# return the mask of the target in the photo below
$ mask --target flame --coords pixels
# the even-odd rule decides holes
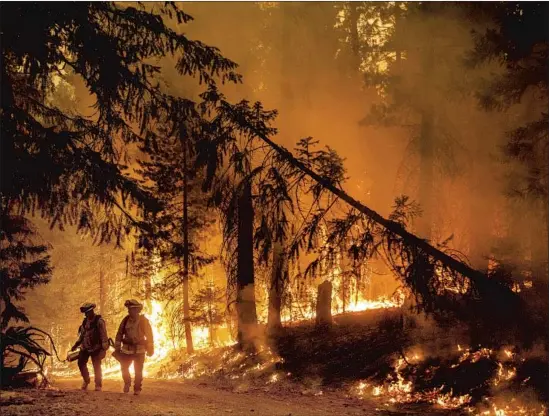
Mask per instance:
[[[471,286],[468,280],[457,281],[455,277],[445,272],[443,268],[438,264],[435,268],[435,273],[439,282],[441,283],[441,291],[449,291],[458,294],[466,294],[470,290]]]
[[[496,376],[493,381],[493,384],[496,386],[500,384],[500,383],[504,381],[508,381],[512,379],[516,376],[516,369],[515,367],[505,368],[503,364],[500,362],[498,362],[498,371]]]
[[[151,325],[153,333],[154,345],[154,355],[152,360],[148,360],[148,363],[161,360],[167,356],[174,345],[171,345],[170,339],[167,333],[167,326],[163,319],[163,314],[164,306],[159,302],[154,299],[151,303],[151,309],[149,313],[145,314]],[[179,345],[175,345],[176,349]]]
[[[274,373],[270,376],[269,381],[269,383],[274,383],[278,382],[280,377],[278,373]]]
[[[394,365],[394,370],[396,377],[390,374],[387,377],[387,382],[382,385],[376,385],[371,388],[371,392],[372,396],[377,397],[383,396],[391,403],[407,403],[423,401],[432,403],[448,409],[453,409],[461,407],[468,403],[471,399],[470,395],[456,396],[452,396],[452,391],[444,394],[439,393],[445,386],[426,392],[414,392],[412,381],[407,381],[401,371],[407,366],[405,358],[399,358]],[[367,389],[372,385],[362,380],[355,388],[355,392],[360,396],[367,394]],[[413,357],[419,359],[417,354]]]
[[[544,404],[527,406],[516,402],[517,401],[513,398],[507,403],[493,403],[489,400],[486,401],[489,403],[489,408],[476,414],[484,416],[517,416],[521,415],[528,416],[546,416],[547,407]]]
[[[388,375],[385,382],[379,385],[373,385],[366,381],[361,381],[353,387],[352,392],[359,397],[370,395],[392,403],[427,402],[446,409],[463,409],[470,413],[489,416],[516,416],[520,415],[535,416],[545,415],[547,408],[543,405],[528,404],[530,405],[519,404],[515,397],[506,398],[504,402],[493,402],[489,399],[484,399],[488,404],[479,409],[466,406],[473,400],[469,394],[454,396],[453,391],[442,393],[444,386],[426,391],[415,391],[412,381],[406,379],[403,372],[410,361],[400,357],[395,361],[393,373]],[[517,371],[512,361],[508,362],[503,362],[496,359],[497,356],[504,357],[504,361],[515,360],[519,359],[511,348],[503,348],[499,352],[488,348],[479,347],[477,350],[473,351],[458,344],[457,349],[460,354],[457,358],[458,363],[451,366],[453,368],[457,367],[466,362],[474,363],[483,358],[488,358],[496,361],[498,369],[490,383],[497,387],[516,378]],[[413,359],[420,359],[419,354],[414,354]]]

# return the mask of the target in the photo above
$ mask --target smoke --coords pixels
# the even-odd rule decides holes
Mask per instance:
[[[244,85],[227,89],[230,96],[262,101],[266,108],[276,108],[279,112],[277,141],[290,149],[299,138],[311,136],[332,147],[344,158],[349,178],[345,190],[383,215],[389,215],[395,197],[403,193],[420,200],[420,172],[423,157],[432,165],[432,198],[422,202],[424,213],[431,216],[432,233],[424,236],[437,242],[451,237],[450,246],[466,254],[475,267],[487,269],[490,256],[515,263],[526,263],[534,255],[538,263],[547,263],[547,235],[538,235],[538,230],[546,230],[542,209],[528,200],[516,200],[508,196],[509,178],[525,174],[523,164],[506,160],[502,148],[508,139],[507,132],[539,116],[543,103],[519,104],[504,112],[488,112],[480,108],[476,95],[487,82],[505,70],[497,61],[473,69],[465,66],[464,59],[474,46],[471,29],[484,31],[489,23],[473,24],[458,6],[438,7],[435,12],[416,11],[396,23],[401,34],[395,47],[401,51],[398,64],[394,53],[387,55],[385,63],[392,78],[380,87],[365,87],[365,76],[353,68],[353,54],[348,25],[349,11],[344,4],[326,3],[210,4],[190,2],[185,6],[196,19],[188,25],[187,34],[218,46],[225,55],[237,62],[244,77]],[[432,156],[421,154],[420,143],[425,116],[432,118]],[[371,112],[372,106],[382,104],[400,106],[390,123]],[[358,32],[360,42],[367,43],[367,34],[374,31],[372,22],[364,21]],[[375,57],[368,50],[360,52],[364,69]],[[502,252],[502,245],[513,246],[511,255]],[[359,123],[367,117],[370,123]]]

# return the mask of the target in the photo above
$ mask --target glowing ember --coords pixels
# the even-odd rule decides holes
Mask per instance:
[[[498,372],[493,382],[496,386],[500,384],[503,381],[508,381],[515,377],[516,373],[516,368],[513,367],[509,368],[504,368],[503,364],[500,362],[498,362]]]
[[[366,381],[361,381],[353,387],[352,392],[359,397],[365,397],[369,395],[384,400],[386,405],[390,404],[418,402],[429,403],[445,409],[463,409],[472,414],[491,416],[515,416],[519,415],[536,416],[545,415],[546,407],[538,404],[520,404],[516,398],[508,398],[503,402],[491,402],[489,398],[484,400],[486,404],[479,408],[467,407],[473,398],[468,394],[455,396],[452,390],[443,393],[444,385],[434,389],[425,391],[415,391],[412,381],[405,379],[403,371],[407,366],[411,359],[398,358],[394,365],[394,372],[388,375],[385,382],[380,385],[373,385]],[[458,344],[458,350],[461,354],[457,359],[458,363],[451,365],[451,369],[467,363],[475,363],[481,359],[486,358],[496,361],[498,369],[490,383],[496,387],[515,379],[517,372],[516,368],[511,364],[517,359],[516,354],[512,352],[512,348],[505,348],[498,352],[488,348],[479,348],[473,351]],[[496,360],[497,356],[503,357],[503,362]],[[419,354],[413,354],[413,358],[419,358]]]
[[[279,379],[280,377],[278,373],[273,373],[269,378],[269,383],[277,383],[275,382],[279,381]]]
[[[518,403],[513,397],[507,404],[499,403],[489,403],[489,408],[476,413],[477,415],[488,416],[517,416],[521,415],[528,416],[546,416],[547,408],[544,404],[534,405],[525,405]]]

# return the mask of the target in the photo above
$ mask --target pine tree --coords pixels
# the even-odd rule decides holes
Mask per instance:
[[[140,172],[149,191],[162,202],[162,209],[151,223],[155,230],[155,237],[151,238],[146,233],[142,235],[139,243],[141,262],[149,263],[151,256],[157,255],[160,259],[157,273],[165,277],[152,288],[159,300],[174,300],[176,293],[181,293],[183,309],[183,321],[187,350],[191,354],[194,350],[192,337],[189,288],[190,278],[198,276],[202,267],[216,259],[204,252],[204,243],[208,239],[215,221],[212,211],[207,209],[207,195],[201,188],[204,179],[201,170],[195,170],[196,159],[195,146],[192,130],[187,127],[179,137],[165,136],[159,142],[158,151],[145,153],[150,157],[148,161],[141,161],[141,168]],[[136,273],[143,278],[150,278],[152,271],[148,266]]]
[[[206,327],[209,329],[209,340],[210,346],[214,346],[217,338],[216,335],[216,329],[225,321],[224,305],[225,295],[222,289],[217,288],[213,284],[209,284],[204,288],[200,289],[193,298],[193,304],[191,308],[192,320],[196,323]]]
[[[28,291],[39,285],[48,283],[51,278],[51,271],[50,258],[48,254],[48,245],[37,243],[37,235],[32,223],[21,216],[3,216],[1,217],[2,225],[0,232],[0,260],[2,264],[0,271],[1,275],[0,296],[0,331],[4,331],[11,320],[29,322],[28,318],[23,309],[14,303],[23,301]]]
[[[81,3],[67,5],[39,3],[23,5],[14,3],[1,5],[1,114],[1,192],[2,234],[8,236],[11,225],[21,224],[20,217],[37,214],[62,230],[67,225],[74,225],[79,232],[92,234],[97,244],[112,241],[120,246],[125,236],[137,228],[143,233],[152,231],[149,221],[162,205],[136,178],[129,166],[129,151],[137,146],[146,149],[156,149],[162,133],[156,126],[178,134],[182,118],[199,126],[212,138],[225,133],[212,113],[232,108],[218,92],[217,82],[240,83],[235,63],[223,57],[217,49],[192,40],[172,29],[170,25],[184,25],[192,19],[173,3],[125,5],[113,3]],[[199,85],[200,93],[197,100],[171,95],[162,79],[161,62],[173,58],[177,73],[193,78]],[[90,116],[68,109],[51,98],[73,80],[80,82],[94,103],[94,114]],[[47,281],[49,271],[45,257],[32,263],[38,269],[29,282],[26,275],[2,275],[2,288],[8,277],[21,280],[13,283],[14,288]],[[27,245],[26,251],[38,255],[45,253],[43,247]],[[7,254],[15,261],[22,261],[22,255],[12,250]],[[4,293],[10,298],[19,292],[15,289]],[[9,302],[10,313],[16,313]]]
[[[389,4],[380,4],[367,9],[365,19],[374,20],[370,38],[373,45],[364,45],[369,54],[364,61],[366,85],[378,89],[381,95],[380,102],[372,106],[369,113],[361,122],[365,125],[403,128],[409,131],[409,140],[401,166],[406,168],[414,178],[405,178],[409,189],[413,183],[417,189],[416,197],[422,208],[423,213],[416,221],[415,231],[426,239],[432,239],[437,213],[435,209],[436,178],[438,173],[451,177],[457,175],[460,171],[456,142],[460,134],[449,129],[448,116],[454,111],[453,107],[445,108],[444,104],[448,102],[448,89],[460,91],[465,81],[454,76],[455,58],[465,46],[456,44],[453,33],[446,33],[445,22],[454,19],[455,5],[421,3],[407,4],[397,2]],[[446,85],[447,79],[451,79],[452,85]],[[431,33],[438,33],[435,38]]]
[[[547,160],[549,153],[549,135],[547,127],[547,114],[545,106],[548,94],[547,64],[549,37],[546,28],[546,17],[549,12],[547,4],[542,2],[501,2],[489,6],[483,5],[471,6],[470,12],[473,19],[484,19],[495,23],[495,27],[484,32],[475,32],[475,48],[468,57],[468,62],[473,66],[497,59],[505,65],[506,70],[501,76],[492,78],[477,96],[486,109],[506,109],[515,104],[532,99],[532,92],[536,100],[544,105],[538,109],[530,107],[530,112],[537,114],[537,118],[510,132],[504,151],[508,156],[524,163],[528,168],[528,174],[513,188],[517,193],[543,199],[547,198],[548,188]]]
[[[45,377],[43,371],[46,358],[50,355],[40,343],[50,340],[47,335],[38,329],[29,326],[24,327],[9,324],[18,322],[29,323],[29,318],[19,303],[25,300],[27,292],[37,286],[48,283],[51,277],[50,259],[47,245],[38,243],[36,231],[30,222],[22,216],[1,214],[0,219],[2,226],[0,233],[0,378],[1,386],[10,385],[13,377],[25,368],[30,361],[36,364],[40,373]]]
[[[157,135],[156,124],[173,130],[181,116],[200,121],[203,116],[198,104],[205,106],[216,89],[215,80],[239,82],[239,77],[234,72],[235,64],[221,56],[217,50],[187,38],[168,28],[162,19],[174,18],[182,25],[192,19],[171,3],[148,10],[146,5],[124,7],[111,3],[79,3],[68,7],[52,4],[37,4],[33,7],[11,4],[2,5],[2,206],[26,214],[37,211],[55,225],[76,224],[80,230],[92,232],[100,240],[115,238],[118,243],[129,226],[141,225],[133,212],[144,213],[158,209],[156,201],[127,173],[125,163],[125,144],[136,143],[147,147],[156,145]],[[70,76],[83,79],[89,93],[95,98],[96,115],[91,118],[65,111],[46,99],[55,87],[55,78]],[[160,67],[146,62],[172,54],[177,60],[177,70],[182,74],[190,75],[202,81],[204,94],[199,102],[167,94],[159,81]],[[31,21],[33,29],[22,29]]]
[[[504,65],[505,70],[500,76],[492,77],[478,93],[478,98],[484,109],[505,111],[520,103],[524,106],[523,124],[507,133],[503,153],[508,160],[517,161],[523,166],[522,170],[514,169],[508,178],[509,196],[517,200],[508,203],[513,206],[520,206],[528,212],[530,232],[530,247],[531,265],[530,270],[534,284],[533,292],[537,294],[538,302],[547,310],[547,289],[549,270],[547,247],[547,237],[549,231],[549,128],[547,105],[548,93],[548,69],[549,35],[547,28],[548,3],[540,2],[500,2],[487,5],[471,5],[467,8],[473,21],[481,20],[491,22],[491,28],[482,32],[478,31],[474,33],[475,47],[468,57],[468,63],[474,67],[495,60]],[[545,237],[540,236],[539,224],[546,224]],[[511,212],[510,217],[514,216],[516,212]]]

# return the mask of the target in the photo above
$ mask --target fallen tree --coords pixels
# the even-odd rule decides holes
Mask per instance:
[[[321,220],[329,230],[324,246],[346,247],[357,261],[367,261],[375,256],[380,256],[415,297],[416,308],[438,316],[457,315],[473,324],[477,321],[516,332],[518,311],[525,305],[522,299],[512,291],[512,280],[502,269],[496,268],[486,273],[473,269],[459,253],[450,249],[443,243],[436,246],[407,230],[407,224],[414,215],[413,203],[405,197],[397,198],[393,212],[389,218],[385,218],[344,191],[342,184],[345,179],[343,161],[332,149],[317,151],[309,150],[315,143],[308,139],[299,141],[296,155],[272,140],[273,131],[259,115],[264,111],[259,103],[251,106],[245,101],[236,105],[228,104],[220,94],[215,107],[218,118],[213,121],[238,126],[245,140],[230,138],[206,137],[201,145],[211,155],[227,154],[230,165],[249,181],[254,182],[262,211],[280,213],[283,202],[291,212],[297,204],[288,194],[305,182],[299,192],[313,195],[315,207],[317,213],[308,218],[303,217],[303,222],[294,238],[294,244],[288,244],[288,254],[290,258],[299,256],[297,248],[299,244],[306,246],[308,251],[318,250],[319,224]],[[257,215],[263,219],[255,243],[261,257],[267,258],[275,240],[282,237],[289,242],[286,229],[281,229],[275,217],[265,219],[270,213]],[[339,200],[350,211],[344,217],[333,215],[329,221],[326,215]],[[203,159],[213,178],[216,174],[217,168],[206,155]],[[314,276],[316,267],[322,263],[319,257],[308,270]],[[269,198],[262,198],[266,188],[270,191]],[[269,176],[274,169],[277,173],[275,181]],[[361,230],[353,237],[349,236],[357,229]],[[348,240],[356,241],[349,248]],[[324,205],[320,202],[324,198]]]

